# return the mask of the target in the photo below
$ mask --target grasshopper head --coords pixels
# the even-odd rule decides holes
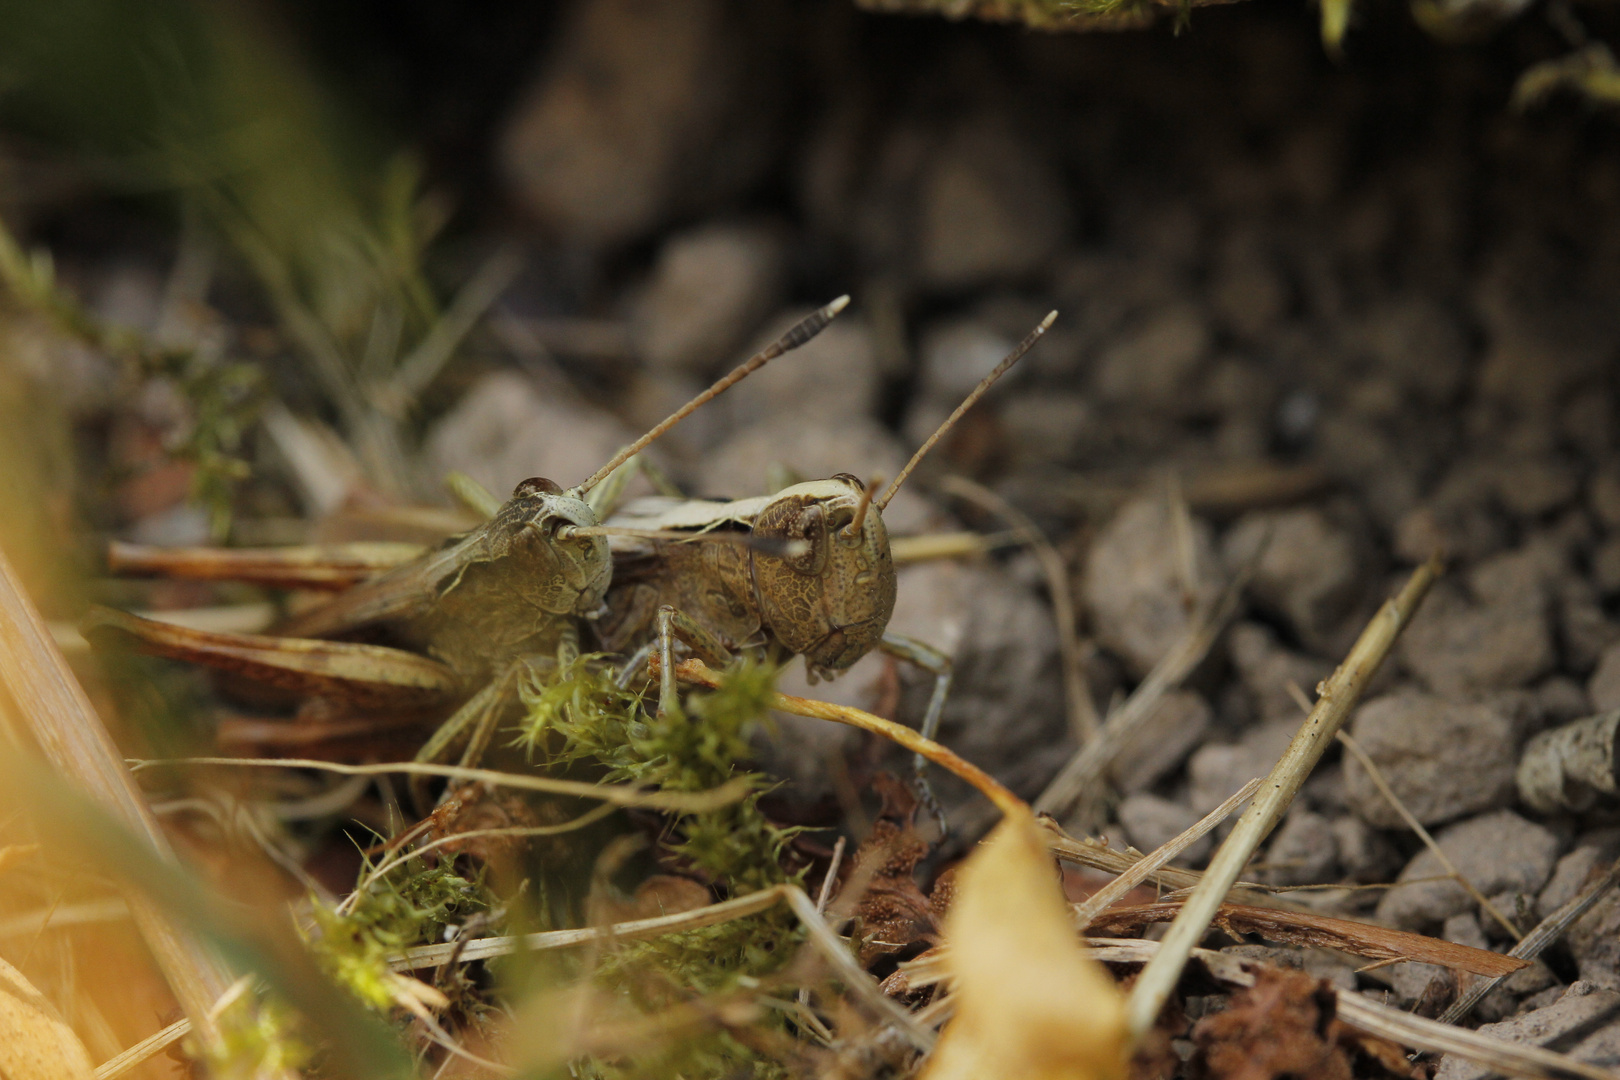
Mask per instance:
[[[512,587],[522,598],[542,610],[555,615],[589,615],[601,607],[611,580],[612,564],[606,540],[599,536],[558,535],[567,526],[596,526],[596,517],[584,500],[542,477],[521,482],[499,513],[504,534],[511,538],[507,554],[521,569],[513,575]]]
[[[804,657],[811,678],[840,675],[879,643],[892,615],[896,598],[896,581],[886,529],[876,506],[869,507],[858,529],[852,527],[867,489],[851,474],[839,474],[833,478],[794,485],[781,491],[753,521],[754,536],[807,543],[810,549],[800,557],[778,558],[759,551],[752,552],[754,578],[765,624],[779,641]]]

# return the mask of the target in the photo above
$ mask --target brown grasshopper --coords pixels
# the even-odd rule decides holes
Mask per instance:
[[[770,360],[811,341],[849,302],[845,296],[816,311],[614,457],[587,480],[566,491],[548,479],[525,480],[483,525],[395,568],[364,580],[321,606],[287,620],[267,636],[198,631],[105,608],[93,608],[83,628],[92,641],[120,640],[146,653],[203,663],[285,690],[341,702],[360,708],[411,715],[462,703],[417,754],[420,761],[444,761],[462,746],[461,764],[475,764],[483,756],[502,708],[530,663],[552,655],[562,661],[577,655],[580,623],[602,613],[613,570],[606,536],[618,530],[602,527],[585,495],[684,417]],[[234,577],[296,585],[302,573],[326,588],[377,551],[348,549],[336,566],[308,549],[240,551],[223,556],[209,549],[139,549],[116,544],[109,555],[112,567],[204,578]],[[338,640],[379,631],[399,647]],[[420,805],[426,788],[419,784],[412,789]]]
[[[660,497],[638,499],[607,520],[609,525],[680,535],[681,539],[614,539],[614,581],[607,594],[607,611],[594,625],[603,647],[616,653],[640,650],[625,670],[626,679],[655,647],[660,658],[660,713],[676,704],[672,649],[677,638],[708,664],[729,664],[734,649],[761,646],[776,656],[803,655],[809,681],[838,676],[875,648],[914,663],[935,675],[935,686],[920,732],[931,739],[936,732],[951,682],[951,661],[942,651],[887,630],[896,600],[896,576],[882,511],[924,456],[993,383],[1034,345],[1057,317],[1054,311],[988,374],[915,454],[881,496],[874,497],[878,483],[865,484],[851,474],[796,484],[770,495],[728,502]],[[808,545],[796,554],[754,546],[691,543],[728,534]],[[937,804],[921,781],[923,761],[917,758],[918,783],[937,815]]]

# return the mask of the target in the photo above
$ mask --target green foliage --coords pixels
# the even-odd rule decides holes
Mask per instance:
[[[314,1052],[298,1031],[297,1016],[274,998],[259,998],[250,989],[237,995],[220,1013],[217,1019],[219,1040],[206,1042],[192,1038],[186,1044],[187,1053],[204,1064],[208,1076],[223,1080],[256,1080],[263,1077],[295,1074],[313,1060]]]
[[[233,486],[249,475],[249,465],[240,455],[243,440],[262,403],[262,380],[259,370],[251,364],[221,360],[195,348],[159,348],[131,329],[105,325],[58,285],[49,252],[25,253],[5,225],[0,222],[0,282],[16,298],[48,321],[58,332],[123,363],[129,379],[163,378],[172,382],[191,408],[190,424],[168,449],[172,454],[193,464],[191,498],[209,511],[213,533],[222,539],[229,529]]]
[[[316,932],[311,943],[315,956],[332,978],[369,1006],[384,1012],[395,1003],[395,978],[385,958],[410,947],[438,940],[446,926],[492,907],[492,898],[481,877],[470,880],[455,873],[448,859],[431,865],[418,857],[402,864],[368,885],[352,909],[346,913],[316,900],[311,911]],[[371,876],[369,862],[362,870],[362,882]]]

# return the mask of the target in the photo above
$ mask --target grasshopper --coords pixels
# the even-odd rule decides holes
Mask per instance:
[[[925,455],[990,386],[1035,344],[1057,317],[1054,311],[990,372],[918,450],[880,497],[875,482],[864,484],[850,473],[793,485],[767,496],[731,501],[652,497],[636,500],[608,520],[609,525],[677,535],[680,539],[614,539],[614,581],[607,594],[607,611],[594,625],[603,647],[616,653],[639,650],[624,671],[626,679],[655,648],[660,660],[660,713],[676,706],[672,643],[677,639],[709,665],[729,664],[734,650],[759,646],[776,656],[803,656],[809,681],[837,677],[876,647],[932,672],[936,682],[920,731],[931,739],[936,732],[951,682],[950,658],[927,644],[887,631],[896,601],[897,581],[882,511]],[[726,535],[807,545],[795,553],[758,545],[691,543]],[[937,816],[938,806],[922,779],[924,762],[916,758],[918,785]]]
[[[411,716],[460,704],[418,753],[418,761],[444,762],[460,748],[462,765],[476,764],[486,750],[497,720],[524,671],[541,658],[570,659],[578,654],[580,624],[602,614],[614,569],[606,537],[618,530],[601,526],[586,495],[687,415],[764,364],[814,338],[848,303],[847,295],[816,311],[630,445],[585,481],[567,491],[543,477],[524,481],[484,524],[378,576],[367,578],[324,604],[284,622],[269,636],[201,631],[94,607],[85,622],[85,635],[98,643],[121,640],[146,653],[203,663],[278,688],[363,708]],[[292,548],[220,553],[205,549],[153,550],[116,544],[109,555],[112,566],[202,578],[235,577],[295,585],[302,576],[327,589],[388,552],[350,547],[341,552],[347,560],[322,560],[335,553]],[[340,639],[380,632],[399,647]],[[425,808],[425,786],[416,783],[412,796]]]

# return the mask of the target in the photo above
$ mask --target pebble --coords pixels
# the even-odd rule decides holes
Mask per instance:
[[[1117,816],[1133,846],[1145,853],[1152,851],[1195,824],[1200,817],[1184,805],[1149,793],[1139,793],[1128,796],[1118,807]],[[1206,834],[1187,848],[1172,861],[1177,865],[1200,865],[1212,851],[1213,835]]]
[[[1320,646],[1345,617],[1364,576],[1355,539],[1316,508],[1248,513],[1233,526],[1222,542],[1222,558],[1229,575],[1251,565],[1255,566],[1247,591],[1265,609],[1280,616],[1301,640]]]
[[[784,239],[778,230],[762,225],[717,223],[705,225],[670,237],[661,247],[650,283],[636,303],[631,322],[637,354],[655,371],[706,375],[725,362],[782,298],[786,257]]]
[[[1555,1049],[1587,1063],[1611,1066],[1620,1063],[1620,1001],[1620,993],[1599,987],[1589,981],[1578,981],[1570,986],[1553,1004],[1501,1022],[1483,1025],[1478,1030],[1480,1034],[1505,1041]],[[1495,1074],[1492,1069],[1449,1054],[1441,1060],[1435,1080],[1482,1080]]]
[[[1290,719],[1296,722],[1305,715],[1288,687],[1296,686],[1310,699],[1314,699],[1316,686],[1332,673],[1334,665],[1287,650],[1278,643],[1275,632],[1260,622],[1239,622],[1227,633],[1227,651],[1243,685],[1253,696],[1260,717],[1265,720]]]
[[[1189,539],[1191,543],[1192,596],[1184,595],[1177,531],[1167,499],[1161,495],[1141,497],[1125,505],[1104,528],[1088,553],[1082,596],[1101,644],[1121,657],[1132,674],[1140,678],[1185,635],[1199,606],[1214,601],[1223,586],[1208,524],[1192,517]]]
[[[1267,776],[1299,728],[1298,720],[1265,722],[1249,729],[1237,744],[1206,744],[1193,753],[1188,763],[1189,803],[1199,815],[1208,813],[1254,778]]]
[[[1548,878],[1561,848],[1555,833],[1508,810],[1500,810],[1451,825],[1436,834],[1437,843],[1463,875],[1486,897],[1511,889],[1534,893]],[[1378,919],[1406,929],[1422,930],[1475,907],[1474,901],[1462,887],[1451,880],[1413,880],[1445,877],[1446,871],[1432,852],[1424,848],[1405,866],[1397,880],[1402,883],[1389,890],[1377,906]]]
[[[1148,788],[1178,767],[1194,749],[1201,744],[1212,723],[1213,711],[1203,697],[1191,690],[1168,691],[1142,722],[1135,735],[1115,758],[1110,777],[1117,791],[1128,795]]]
[[[530,378],[512,371],[498,371],[481,377],[431,430],[425,444],[425,460],[434,481],[453,470],[466,473],[504,500],[521,480],[536,476],[548,478],[565,488],[581,482],[637,436],[610,415],[582,404],[540,393]]]
[[[748,11],[724,0],[587,0],[575,9],[534,84],[523,94],[501,138],[500,157],[504,177],[517,202],[548,230],[588,249],[618,246],[647,234],[675,214],[718,205],[747,189],[771,163],[782,84],[772,48],[748,29]]]
[[[1210,352],[1213,334],[1205,316],[1192,305],[1179,304],[1160,309],[1105,349],[1098,361],[1097,393],[1107,401],[1140,405],[1166,405],[1188,395],[1195,383],[1198,370]]]
[[[1328,818],[1304,809],[1294,808],[1273,836],[1264,861],[1268,865],[1267,880],[1275,885],[1296,885],[1321,884],[1337,880],[1338,856],[1335,832]]]
[[[1513,717],[1489,703],[1463,703],[1409,689],[1372,700],[1358,707],[1350,731],[1402,803],[1425,826],[1513,804],[1519,735]],[[1405,822],[1379,789],[1356,755],[1344,754],[1347,797],[1354,812],[1373,827],[1403,829]]]
[[[1061,181],[1033,144],[1020,137],[1005,119],[982,117],[966,121],[946,136],[923,175],[918,200],[917,270],[924,283],[935,288],[958,289],[995,282],[1024,280],[1043,268],[1060,250],[1070,228],[1068,202]]]
[[[1402,663],[1439,694],[1460,695],[1524,686],[1550,671],[1556,660],[1549,618],[1548,601],[1535,552],[1517,552],[1488,559],[1471,574],[1472,598],[1450,583],[1442,582],[1433,589],[1402,636],[1399,649]]]
[[[1342,815],[1331,821],[1338,859],[1345,876],[1356,883],[1369,884],[1389,881],[1401,866],[1401,855],[1389,837],[1353,815]]]
[[[1587,685],[1587,694],[1594,712],[1606,712],[1620,707],[1620,641],[1608,646],[1600,655],[1595,669]]]
[[[1537,914],[1544,919],[1582,894],[1600,867],[1607,867],[1620,853],[1620,828],[1608,828],[1594,831],[1578,837],[1573,848],[1559,859],[1552,874],[1537,899]]]

